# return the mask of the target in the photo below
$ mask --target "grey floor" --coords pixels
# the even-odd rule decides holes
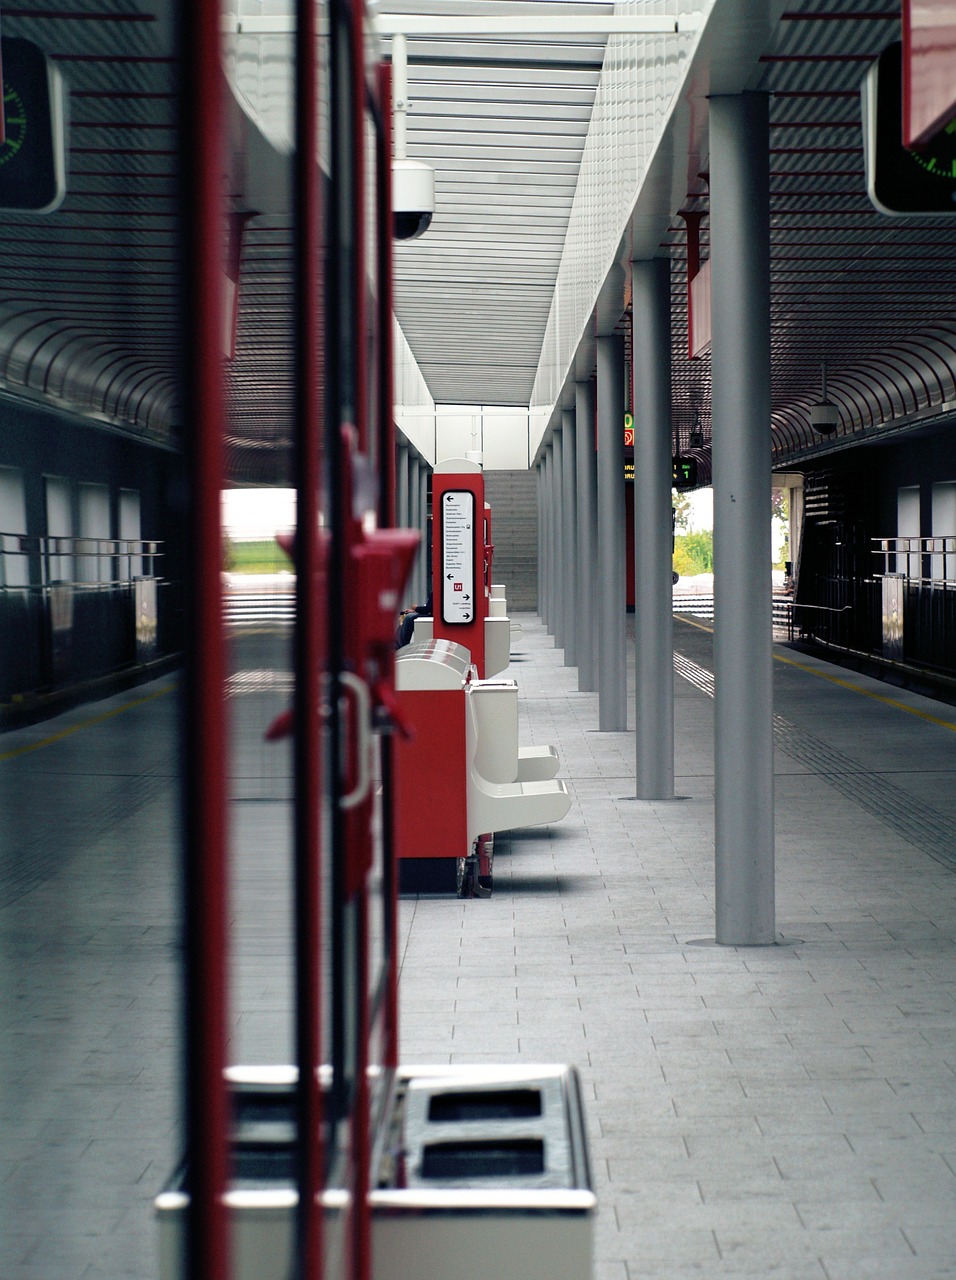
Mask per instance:
[[[597,732],[597,704],[531,615],[511,670],[521,688],[522,741],[558,745],[574,802],[563,824],[499,837],[491,900],[406,899],[401,902],[402,1050],[406,1063],[574,1061],[584,1081],[599,1210],[595,1279],[778,1276],[793,1280],[932,1280],[956,1274],[956,710],[777,648],[776,681],[777,947],[729,949],[713,944],[713,770],[710,635],[698,626],[677,624],[677,799],[663,804],[633,800],[633,736]],[[0,738],[0,1277],[4,1280],[156,1280],[152,1199],[178,1158],[175,693],[162,683]],[[285,1061],[290,1051],[287,754],[262,745],[262,729],[288,699],[285,641],[261,637],[243,654],[232,702],[236,752],[232,778],[234,871],[232,1055],[238,1060]]]
[[[677,800],[661,803],[634,800],[633,735],[597,733],[597,695],[577,692],[577,674],[536,621],[525,618],[523,643],[511,670],[521,686],[525,742],[558,745],[575,802],[563,824],[498,839],[493,899],[458,903],[428,899],[403,903],[402,1044],[406,1061],[571,1061],[584,1079],[595,1178],[600,1200],[595,1273],[598,1280],[781,1276],[791,1280],[929,1280],[956,1273],[956,711],[785,650],[775,649],[777,914],[779,946],[729,949],[713,943],[713,769],[710,634],[679,622],[674,644],[697,683],[676,679]]]

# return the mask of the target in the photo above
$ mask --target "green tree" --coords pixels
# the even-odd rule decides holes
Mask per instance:
[[[695,576],[700,574],[713,572],[713,533],[710,529],[680,535],[675,538],[674,569],[683,576]]]
[[[675,513],[674,517],[675,529],[688,531],[691,506],[690,499],[686,493],[672,490],[672,506]]]

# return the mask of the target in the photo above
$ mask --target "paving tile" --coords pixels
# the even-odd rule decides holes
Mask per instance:
[[[599,1197],[594,1280],[774,1277],[790,1280],[956,1280],[956,878],[803,763],[777,756],[778,947],[720,948],[713,938],[713,702],[679,679],[676,692],[677,790],[687,800],[651,802],[633,800],[633,738],[597,732],[597,697],[576,692],[577,677],[535,617],[527,616],[517,677],[522,741],[557,744],[574,803],[564,824],[498,835],[494,895],[486,901],[410,897],[399,902],[403,1060],[434,1064],[576,1061],[580,1067]],[[16,982],[0,984],[0,1276],[5,1280],[156,1280],[151,1198],[178,1156],[176,871],[171,803],[158,794],[87,842],[86,858],[0,914],[0,950]],[[290,1053],[291,987],[287,937],[289,830],[285,803],[238,803],[233,1028],[236,1051],[279,1062]],[[787,667],[776,692],[779,713],[907,789],[915,805],[955,793],[956,736],[941,734],[928,743],[922,722]],[[60,766],[19,772],[17,781],[74,804],[82,760],[65,751]],[[707,634],[678,625],[678,647],[706,666]],[[150,748],[173,778],[172,751],[150,723]],[[251,749],[242,758],[243,786],[256,780],[257,756]],[[105,754],[97,767],[107,787],[112,766]]]

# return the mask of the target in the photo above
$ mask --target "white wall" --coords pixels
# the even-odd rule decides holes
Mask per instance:
[[[118,536],[121,540],[137,542],[142,540],[140,494],[138,490],[121,489],[119,493],[119,508],[118,512],[119,524]],[[124,552],[120,560],[120,576],[124,578],[132,578],[143,575],[143,556],[136,554],[128,557]]]
[[[921,536],[920,519],[920,491],[918,486],[898,488],[897,511],[897,537],[917,537]],[[921,556],[917,553],[897,556],[897,572],[906,574],[912,578],[919,578],[921,574]]]
[[[78,488],[79,520],[79,535],[81,539],[102,540],[111,538],[110,523],[109,490],[107,486],[94,484],[80,484]],[[95,551],[77,555],[77,575],[79,581],[90,583],[110,581],[111,575],[110,555],[103,554],[98,546]]]
[[[529,466],[529,415],[527,410],[519,407],[468,405],[439,405],[435,407],[437,461],[464,456],[470,452],[482,453],[482,465],[485,470],[524,470]]]
[[[51,537],[73,538],[75,532],[73,516],[72,485],[68,480],[58,477],[46,476],[45,483],[47,534]],[[73,577],[73,560],[71,554],[49,556],[49,581],[71,581]]]
[[[27,555],[20,553],[20,535],[25,535],[27,530],[25,500],[22,474],[18,469],[0,467],[0,557],[0,585],[19,587],[29,585],[29,567]]]
[[[947,537],[956,541],[956,482],[933,484],[932,491],[932,536],[937,537]],[[942,554],[933,554],[931,562],[932,566],[931,574],[934,579],[956,579],[956,551],[946,554],[945,561]]]

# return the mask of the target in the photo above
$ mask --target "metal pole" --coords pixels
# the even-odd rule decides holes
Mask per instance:
[[[419,509],[420,495],[419,473],[420,463],[417,455],[409,449],[408,504],[408,522],[407,527],[414,529],[420,528],[420,513]],[[408,589],[410,596],[415,602],[419,602],[421,598],[418,592],[417,574],[413,571],[408,584]]]
[[[182,317],[183,402],[187,412],[185,439],[190,497],[188,512],[187,636],[184,686],[182,879],[183,907],[184,1128],[189,1160],[189,1187],[184,1274],[190,1280],[226,1280],[231,1273],[228,1223],[224,1199],[229,1177],[229,1115],[224,1073],[228,1025],[228,856],[226,783],[225,644],[221,590],[221,491],[223,487],[227,414],[221,343],[224,307],[221,256],[226,217],[222,176],[225,171],[225,82],[219,0],[197,0],[179,5],[181,206],[183,308]]]
[[[409,521],[409,451],[406,442],[399,442],[397,452],[396,477],[396,521],[398,526],[404,528],[408,527]]]
[[[768,103],[765,95],[749,93],[710,98],[712,303],[713,455],[715,538],[715,869],[717,942],[732,945],[772,944],[775,940],[772,691],[770,391],[770,252],[769,248]]]
[[[636,675],[636,795],[638,799],[673,799],[674,790],[674,695],[672,585],[672,528],[670,266],[667,258],[632,262],[632,364],[635,459],[634,506],[634,572]]]
[[[556,648],[564,648],[565,640],[564,609],[565,590],[564,571],[565,566],[562,509],[563,477],[563,438],[561,430],[555,428],[552,439],[552,554],[552,629]]]
[[[594,421],[594,395],[592,383],[588,380],[577,382],[575,388],[577,508],[578,522],[577,540],[578,552],[578,613],[579,623],[577,635],[578,691],[594,691],[597,687],[597,648],[594,625],[596,613],[595,562],[597,543],[596,459]]]
[[[562,523],[564,602],[564,663],[568,666],[577,665],[578,602],[577,571],[576,451],[576,431],[574,410],[563,410],[562,415],[562,498],[561,509]]]
[[[536,590],[535,599],[539,617],[544,617],[544,458],[540,458],[535,464],[535,498],[538,505],[538,548],[536,548],[536,563],[538,563],[538,590]]]
[[[599,727],[601,731],[621,731],[627,728],[625,622],[625,547],[624,449],[624,339],[620,335],[598,336],[596,342],[598,426],[597,489],[598,512],[597,582],[599,655],[598,665]]]
[[[418,571],[420,586],[418,594],[421,602],[425,603],[431,589],[430,564],[428,553],[428,492],[429,470],[427,464],[423,461],[420,469],[419,480],[419,527],[422,536],[421,547],[418,557]]]
[[[550,632],[551,599],[551,517],[552,513],[551,492],[551,447],[549,443],[544,452],[541,465],[542,476],[542,586],[540,604],[540,615],[547,631]]]

